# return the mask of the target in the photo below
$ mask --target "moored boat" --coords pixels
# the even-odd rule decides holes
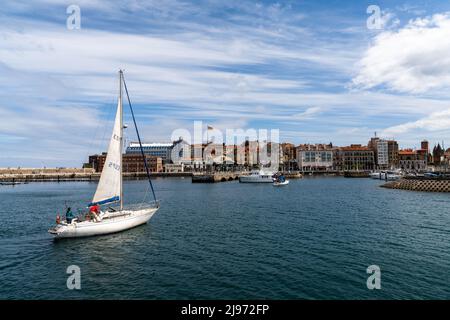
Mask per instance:
[[[250,172],[250,175],[243,175],[239,176],[239,182],[244,183],[272,183],[273,181],[273,173],[271,172],[267,172],[263,170],[254,170]]]
[[[395,180],[402,178],[402,175],[400,171],[378,171],[370,173],[370,177],[373,179],[386,180],[390,181]]]

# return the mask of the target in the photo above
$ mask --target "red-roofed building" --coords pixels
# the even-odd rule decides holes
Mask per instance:
[[[427,166],[427,160],[428,154],[427,150],[423,149],[416,150],[410,149],[399,150],[399,167],[404,170],[425,170]]]
[[[375,165],[374,156],[374,151],[368,147],[364,146],[360,144],[353,144],[346,147],[339,148],[336,154],[336,166],[338,170],[342,170],[346,171],[353,170],[373,170]]]

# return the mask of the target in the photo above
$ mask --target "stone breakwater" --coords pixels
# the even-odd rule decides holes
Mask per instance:
[[[433,192],[450,192],[450,179],[428,178],[404,178],[397,181],[389,182],[380,186],[385,188],[398,189],[414,191]]]

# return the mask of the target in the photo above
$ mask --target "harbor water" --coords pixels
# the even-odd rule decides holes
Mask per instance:
[[[74,211],[85,208],[96,188],[96,182],[33,183],[13,186],[0,186],[0,299],[286,299],[450,299],[450,194],[417,192],[379,188],[383,181],[337,177],[309,177],[290,181],[289,186],[276,188],[269,184],[240,184],[236,181],[212,184],[192,184],[190,178],[156,178],[153,183],[162,207],[147,225],[116,234],[90,238],[54,241],[46,231],[54,224],[56,213],[63,214],[65,205],[71,206]],[[150,198],[147,181],[124,181],[125,203],[134,204]],[[381,290],[368,290],[366,283],[369,276],[365,270],[372,265],[380,266],[381,273]],[[81,290],[67,289],[67,267],[77,265],[81,273]]]

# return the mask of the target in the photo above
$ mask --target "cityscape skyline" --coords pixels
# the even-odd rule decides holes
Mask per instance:
[[[151,172],[175,173],[212,171],[236,171],[269,166],[272,171],[314,171],[318,172],[331,171],[341,172],[356,170],[377,170],[397,169],[416,172],[443,168],[447,170],[450,164],[450,148],[446,149],[439,144],[431,146],[427,140],[420,141],[420,148],[416,149],[409,148],[405,149],[399,148],[397,140],[386,140],[375,135],[368,141],[367,145],[357,144],[351,144],[347,146],[336,146],[331,143],[325,144],[320,143],[295,145],[287,142],[276,142],[246,139],[241,142],[229,143],[216,143],[212,141],[205,141],[201,143],[191,143],[181,138],[170,143],[150,143],[130,142],[126,148],[124,155],[124,170],[128,173],[137,173],[142,172],[142,155],[145,154]],[[106,160],[107,152],[99,154],[91,154],[87,162],[83,164],[83,169],[92,169],[100,173]],[[208,125],[208,130],[213,128]]]
[[[105,132],[110,131],[117,90],[114,74],[124,68],[144,141],[168,141],[175,128],[189,128],[195,120],[202,120],[219,129],[251,128],[280,129],[280,141],[299,143],[333,142],[337,145],[362,144],[376,131],[379,136],[397,140],[403,148],[412,148],[423,139],[438,143],[450,139],[450,112],[449,99],[450,70],[446,53],[449,49],[450,4],[439,1],[350,1],[346,2],[312,1],[263,1],[256,3],[248,1],[181,1],[135,2],[77,1],[80,12],[80,29],[66,27],[72,11],[63,0],[39,0],[32,3],[24,1],[6,2],[0,9],[4,23],[0,48],[0,139],[0,167],[17,166],[28,167],[77,166],[90,154],[106,149]],[[368,9],[371,4],[380,9],[379,26],[372,29],[369,24],[373,12]]]

